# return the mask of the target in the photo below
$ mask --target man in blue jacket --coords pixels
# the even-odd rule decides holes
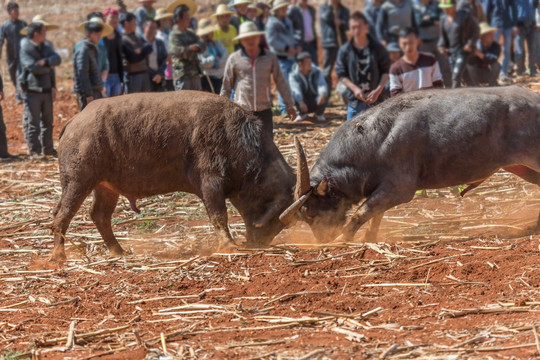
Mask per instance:
[[[165,81],[165,73],[167,66],[168,53],[164,42],[160,39],[156,37],[157,31],[157,23],[152,19],[146,19],[143,25],[143,34],[146,41],[152,45],[153,51],[147,55],[148,69],[151,92],[160,92],[165,91],[164,85]]]
[[[528,64],[530,76],[535,76],[536,72],[535,65],[536,51],[540,51],[536,47],[535,34],[536,36],[536,30],[535,11],[538,6],[538,0],[516,0],[517,14],[517,35],[515,39],[515,61],[517,65],[517,75],[523,75],[525,71],[525,51],[524,44],[527,43],[528,55]]]
[[[499,36],[503,36],[504,43],[503,46],[503,58],[500,76],[499,79],[503,82],[508,82],[511,80],[508,76],[508,66],[510,62],[512,43],[512,37],[514,28],[517,24],[517,8],[515,0],[486,0],[485,4],[486,16],[489,25],[499,29],[494,40],[498,41]]]
[[[33,22],[26,29],[27,37],[21,40],[20,60],[21,72],[19,76],[19,82],[23,92],[24,110],[23,129],[29,152],[30,158],[37,159],[41,156],[42,150],[44,155],[57,157],[57,153],[53,145],[53,101],[56,95],[56,80],[54,68],[61,63],[61,58],[54,50],[52,43],[46,40],[47,28],[48,24],[44,22]]]

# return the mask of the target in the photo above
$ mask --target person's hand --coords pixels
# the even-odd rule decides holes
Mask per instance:
[[[375,103],[380,95],[382,91],[382,89],[381,87],[377,87],[377,88],[369,93],[366,98],[366,103],[371,104]]]
[[[336,17],[334,20],[334,23],[336,27],[340,27],[342,23],[340,19]]]
[[[444,55],[448,55],[448,50],[446,48],[442,47],[438,47],[439,52]]]
[[[483,59],[484,55],[479,49],[475,49],[474,54],[476,56],[480,58],[481,59]]]
[[[430,17],[432,17],[428,14],[427,14],[423,16],[423,20],[430,20]]]
[[[42,59],[38,61],[37,64],[39,66],[45,66],[46,62],[46,60],[44,59]]]
[[[138,48],[133,51],[138,55],[142,54],[141,53],[141,48]]]
[[[434,25],[439,26],[440,22],[439,20],[435,20],[433,23]]]
[[[356,89],[354,91],[354,97],[363,102],[366,102],[366,98],[364,96],[363,92],[360,88],[356,87]]]
[[[321,105],[325,104],[326,100],[326,96],[325,95],[321,95],[321,97],[320,95],[317,101],[317,105],[321,106]]]
[[[56,100],[57,90],[56,88],[52,88],[51,91],[51,96],[53,101],[55,101]]]
[[[303,101],[299,103],[299,107],[301,111],[301,112],[306,113],[308,112],[308,108],[306,104]]]
[[[88,96],[86,97],[87,103],[87,104],[91,103],[94,99],[94,97],[92,96]]]
[[[515,36],[520,35],[521,31],[519,27],[514,27],[513,30],[513,36]]]
[[[0,91],[0,100],[1,102],[4,98],[4,92],[2,91]]]
[[[471,45],[467,43],[464,47],[464,51],[469,53],[469,51],[470,53],[473,49]]]
[[[162,79],[162,76],[160,74],[156,74],[152,79],[152,81],[158,84],[161,83]]]
[[[287,117],[289,120],[293,120],[295,119],[297,115],[296,111],[295,111],[293,106],[289,107],[287,107]]]
[[[201,48],[196,44],[192,44],[188,46],[188,50],[189,50],[193,52],[200,52],[201,50]]]

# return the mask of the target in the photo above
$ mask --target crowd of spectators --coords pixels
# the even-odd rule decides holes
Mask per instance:
[[[73,50],[74,93],[81,110],[96,99],[130,93],[193,90],[212,92],[229,98],[255,113],[263,122],[268,135],[272,136],[273,99],[271,90],[274,83],[278,92],[279,112],[295,121],[304,121],[314,112],[314,121],[327,121],[324,114],[335,88],[347,106],[347,119],[388,98],[404,92],[433,87],[492,86],[511,83],[514,76],[535,76],[540,66],[540,11],[538,0],[367,0],[363,11],[351,11],[338,0],[326,0],[317,9],[307,0],[234,0],[216,5],[208,17],[197,16],[198,5],[194,0],[175,0],[163,8],[155,8],[156,0],[139,0],[139,7],[132,12],[112,7],[88,14],[84,23],[80,24],[81,38]],[[4,42],[10,79],[16,89],[15,100],[23,103],[23,129],[30,157],[56,156],[52,138],[53,101],[56,93],[55,69],[62,61],[46,34],[59,27],[37,14],[29,24],[19,19],[19,5],[11,1],[6,6],[9,19],[0,26],[0,57]],[[12,158],[7,149],[6,132],[0,107],[0,158]],[[334,68],[340,83],[333,83]],[[4,97],[0,77],[0,100]]]

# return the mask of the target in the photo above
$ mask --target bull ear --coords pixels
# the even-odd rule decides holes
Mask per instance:
[[[297,200],[303,195],[310,191],[310,179],[308,166],[305,154],[301,144],[296,135],[294,138],[297,156],[297,170],[296,168],[297,176],[296,187],[294,195],[295,200]]]
[[[317,186],[315,189],[315,194],[319,196],[324,196],[327,194],[328,190],[328,181],[327,179],[323,179]]]

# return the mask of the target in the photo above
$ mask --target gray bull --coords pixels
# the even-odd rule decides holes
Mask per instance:
[[[291,223],[299,210],[299,217],[309,223],[317,240],[328,243],[341,233],[340,240],[350,241],[361,226],[371,219],[371,224],[366,234],[366,241],[375,241],[384,211],[411,200],[417,189],[429,189],[466,184],[471,184],[465,192],[475,187],[500,168],[510,171],[529,182],[540,185],[540,95],[523,88],[513,86],[497,88],[477,88],[446,90],[428,90],[409,93],[391,99],[343,124],[336,132],[309,173],[301,145],[297,142],[299,172],[295,194],[296,201],[280,217],[285,224]],[[346,211],[364,200],[346,224]],[[540,216],[534,232],[540,231]]]
[[[51,257],[52,261],[65,261],[64,236],[71,220],[87,196],[93,191],[93,203],[90,215],[112,255],[121,255],[123,251],[112,231],[111,218],[120,194],[128,198],[134,211],[138,212],[135,201],[140,198],[177,191],[193,193],[201,198],[223,246],[232,241],[227,222],[226,197],[238,209],[246,225],[248,243],[268,244],[283,227],[277,216],[293,201],[294,175],[272,140],[271,134],[264,133],[262,122],[239,106],[220,96],[199,92],[184,91],[162,94],[136,94],[94,101],[64,127],[59,144],[59,165],[62,196],[54,211],[52,227],[55,243]]]

